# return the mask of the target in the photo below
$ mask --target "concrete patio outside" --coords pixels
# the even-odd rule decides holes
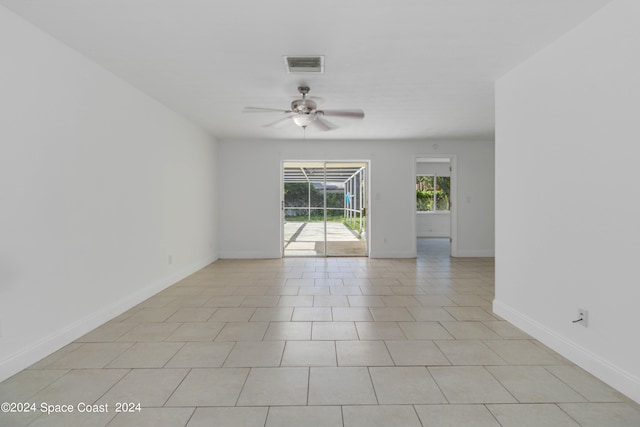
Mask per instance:
[[[325,251],[324,243],[325,235],[324,222],[285,222],[284,227],[284,256],[325,256]],[[341,222],[326,222],[327,255],[332,256],[367,256],[366,237],[358,238],[356,233]]]

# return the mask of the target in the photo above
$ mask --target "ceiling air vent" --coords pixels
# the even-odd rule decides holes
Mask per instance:
[[[285,63],[288,73],[324,73],[324,56],[284,56]]]

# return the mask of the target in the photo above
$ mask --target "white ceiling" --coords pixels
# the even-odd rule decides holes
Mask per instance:
[[[119,0],[0,0],[0,3],[166,105],[222,138],[301,139],[303,131],[292,123],[266,129],[260,125],[276,121],[281,113],[242,114],[244,105],[286,109],[297,94],[296,86],[308,84],[321,109],[363,108],[367,116],[362,120],[332,119],[341,128],[323,133],[308,128],[306,139],[347,139],[494,138],[494,102],[493,81],[592,15],[610,0],[374,0]],[[321,75],[287,74],[282,55],[325,55],[325,73]]]

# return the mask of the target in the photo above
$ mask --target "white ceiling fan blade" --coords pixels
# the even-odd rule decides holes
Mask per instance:
[[[254,107],[244,107],[243,111],[241,112],[246,113],[255,113],[270,112],[291,113],[291,110],[286,110],[270,108]]]
[[[273,122],[263,125],[261,126],[264,127],[280,127],[283,123],[290,122],[291,120],[291,116],[287,116],[287,117],[282,118]]]
[[[316,128],[321,131],[327,131],[332,130],[337,128],[338,127],[334,125],[328,121],[318,116],[317,115],[315,119],[310,125]]]
[[[328,117],[343,117],[347,118],[360,119],[364,118],[364,110],[355,109],[353,110],[318,110],[318,113]]]

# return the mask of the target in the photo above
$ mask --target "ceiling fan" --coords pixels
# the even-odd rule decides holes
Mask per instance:
[[[364,113],[361,109],[347,110],[331,110],[317,109],[317,103],[307,97],[310,90],[309,86],[301,86],[297,88],[302,98],[291,101],[291,107],[287,110],[269,108],[253,107],[245,107],[243,113],[273,113],[277,112],[287,114],[287,116],[264,126],[268,127],[276,125],[286,121],[291,120],[298,126],[304,129],[311,125],[319,130],[324,131],[335,129],[337,126],[326,120],[325,117],[338,117],[356,119],[360,119],[364,118]]]

